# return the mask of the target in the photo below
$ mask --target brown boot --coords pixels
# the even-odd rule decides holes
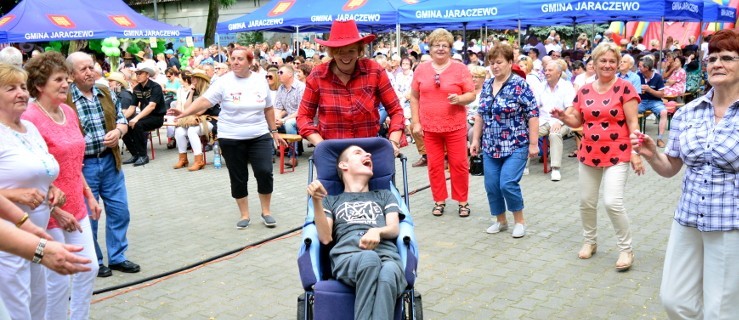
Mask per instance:
[[[194,156],[194,164],[187,169],[190,171],[197,171],[205,167],[204,155],[202,154]]]
[[[189,164],[187,156],[187,153],[180,153],[178,162],[172,167],[175,169],[179,169],[185,167],[187,167]]]

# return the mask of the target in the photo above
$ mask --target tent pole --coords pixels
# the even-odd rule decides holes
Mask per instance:
[[[462,55],[464,60],[466,60],[468,59],[467,52],[467,40],[466,36],[467,26],[467,22],[464,22],[462,23],[463,27],[463,51],[461,55]]]
[[[573,34],[573,47],[572,45],[573,50],[576,48],[577,40],[576,21],[574,17],[573,16],[572,20]]]
[[[518,43],[520,47],[521,45],[521,35],[522,31],[521,26],[521,19],[518,19]]]
[[[664,35],[664,15],[661,19],[661,31],[660,50],[660,54],[659,69],[659,73],[662,74],[662,61],[664,58],[664,47],[665,45],[664,40],[665,42]]]
[[[595,22],[592,22],[592,34],[591,38],[592,36],[591,46],[590,50],[592,51],[593,47],[592,49],[592,44],[595,40]]]
[[[154,17],[154,20],[158,21],[158,13],[157,0],[153,0]]]
[[[398,22],[396,25],[396,50],[398,51],[398,55],[402,54],[401,53],[400,46],[401,40],[400,29],[400,25]],[[390,53],[390,56],[392,56],[392,50]]]
[[[299,26],[295,26],[296,30],[295,37],[293,41],[294,50],[295,54],[295,58],[297,58],[297,56],[299,56],[300,49]]]

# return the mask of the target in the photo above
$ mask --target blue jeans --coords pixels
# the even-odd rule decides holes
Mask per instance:
[[[102,198],[105,210],[106,220],[106,241],[108,260],[109,264],[123,263],[126,259],[125,255],[128,245],[126,236],[130,219],[125,182],[123,171],[116,170],[115,159],[111,153],[100,158],[84,159],[83,174],[96,199]],[[98,221],[90,220],[98,263],[103,265],[103,255],[97,240]]]
[[[297,128],[296,118],[293,118],[289,119],[283,124],[286,134],[296,134],[298,133]]]
[[[501,158],[493,158],[487,153],[483,153],[484,167],[484,181],[491,214],[495,216],[506,213],[506,207],[508,211],[514,212],[523,210],[524,206],[522,194],[519,183],[522,177],[528,156],[528,149],[525,147],[521,147],[508,156]]]
[[[660,100],[642,100],[638,106],[638,113],[643,113],[648,110],[652,112],[656,116],[660,116],[660,113],[664,110],[666,110],[665,107],[664,103]]]

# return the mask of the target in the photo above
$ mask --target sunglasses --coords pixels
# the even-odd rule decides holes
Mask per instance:
[[[285,73],[281,70],[277,72],[278,75],[282,75]]]
[[[436,88],[440,88],[441,84],[440,81],[440,74],[435,74],[434,79]]]
[[[217,67],[215,67],[214,70],[220,70],[223,68]]]
[[[271,75],[266,75],[265,78],[269,80],[272,80],[273,78],[273,76]]]
[[[301,63],[299,62],[294,62],[294,65],[301,65]]]
[[[277,66],[275,65],[278,65],[278,62],[274,61],[270,64]]]

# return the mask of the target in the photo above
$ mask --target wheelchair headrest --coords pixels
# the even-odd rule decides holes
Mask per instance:
[[[341,152],[351,145],[355,145],[360,147],[371,154],[373,166],[373,177],[369,183],[370,190],[385,189],[389,189],[395,171],[394,152],[393,147],[389,140],[382,138],[358,138],[354,139],[343,139],[325,140],[318,144],[314,151],[313,157],[318,177],[330,195],[336,195],[342,193],[344,189],[343,184],[337,173],[337,160]]]

